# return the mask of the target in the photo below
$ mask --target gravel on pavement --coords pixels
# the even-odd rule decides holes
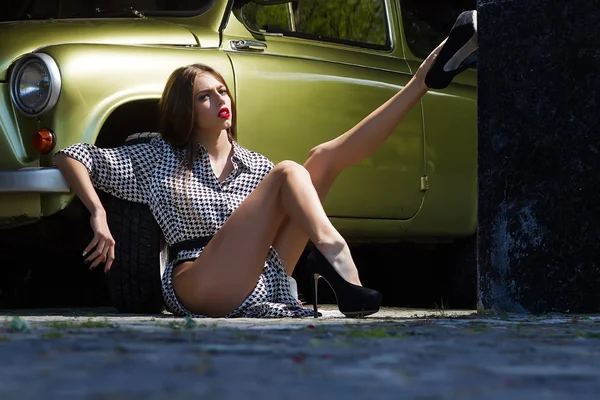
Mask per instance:
[[[598,399],[600,395],[600,316],[551,314],[541,316],[523,315],[481,315],[473,311],[386,309],[363,319],[347,319],[333,306],[323,306],[323,318],[287,319],[197,319],[174,317],[167,313],[155,316],[118,314],[112,309],[64,309],[0,311],[0,399],[256,399],[508,399]]]

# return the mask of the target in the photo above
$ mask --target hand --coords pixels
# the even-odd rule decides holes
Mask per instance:
[[[416,72],[414,76],[417,81],[421,84],[428,89],[425,84],[425,78],[432,65],[440,51],[447,39],[444,39],[428,56],[422,63]]]
[[[107,221],[105,212],[103,210],[92,213],[90,220],[91,226],[94,233],[93,239],[90,243],[84,250],[83,256],[88,255],[85,261],[86,263],[91,262],[90,270],[94,269],[100,262],[105,262],[104,273],[108,272],[115,258],[114,251],[115,242],[110,232]],[[96,249],[90,254],[87,254],[94,248]]]

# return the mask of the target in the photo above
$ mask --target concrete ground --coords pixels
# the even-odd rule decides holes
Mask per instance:
[[[0,312],[0,399],[246,399],[512,399],[597,399],[600,392],[600,316],[552,315],[536,316],[510,315],[482,316],[472,311],[385,309],[365,319],[345,319],[334,306],[323,306],[323,318],[258,320],[244,319],[200,319],[176,318],[170,315],[142,316],[116,314],[113,309],[74,309],[20,310]]]

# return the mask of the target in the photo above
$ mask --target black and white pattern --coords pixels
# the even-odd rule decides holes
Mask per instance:
[[[175,148],[157,136],[148,142],[106,149],[83,143],[73,145],[59,151],[83,163],[88,170],[95,187],[122,199],[148,204],[169,245],[201,237],[213,236],[232,213],[253,190],[273,167],[273,163],[260,154],[248,150],[233,142],[234,151],[232,157],[233,171],[223,182],[219,182],[212,169],[208,153],[202,145],[197,147],[197,155],[191,174],[186,174],[184,150]],[[271,248],[264,266],[264,270],[254,290],[239,308],[232,312],[228,317],[294,317],[313,316],[313,311],[301,307],[290,291],[290,285],[281,260],[275,249]],[[192,314],[177,299],[172,286],[172,273],[174,264],[181,260],[196,259],[204,248],[192,250],[180,251],[165,270],[162,280],[163,295],[168,309],[176,315],[202,316]]]

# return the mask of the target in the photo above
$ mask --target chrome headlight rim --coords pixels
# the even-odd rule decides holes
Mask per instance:
[[[53,58],[47,54],[39,53],[33,53],[25,56],[18,60],[12,71],[10,79],[10,95],[13,102],[21,113],[28,117],[38,117],[47,113],[53,109],[57,102],[61,91],[62,83],[59,67]],[[50,81],[49,84],[49,93],[46,100],[39,106],[34,109],[26,106],[21,100],[19,94],[19,89],[20,79],[28,64],[35,62],[41,62],[47,70]]]

